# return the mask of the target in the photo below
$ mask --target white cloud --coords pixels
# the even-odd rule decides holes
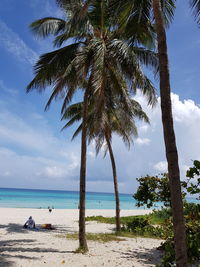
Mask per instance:
[[[163,172],[167,172],[167,162],[165,161],[161,161],[157,163],[152,167],[157,171],[163,173]]]
[[[9,111],[1,109],[0,118],[0,185],[6,187],[10,186],[15,187],[40,188],[75,190],[79,190],[80,144],[80,138],[71,143],[71,139],[67,140],[63,140],[54,134],[61,129],[52,129],[49,122],[41,114],[33,113],[26,113],[26,117],[22,117]],[[136,178],[147,174],[152,175],[157,174],[166,170],[166,160],[160,109],[159,102],[153,111],[147,105],[143,98],[139,94],[137,97],[148,114],[151,121],[151,125],[140,123],[138,128],[139,136],[128,151],[123,142],[116,136],[112,137],[113,151],[116,162],[120,192],[129,193],[133,193],[136,188]],[[185,173],[189,166],[192,166],[192,159],[200,159],[200,153],[199,149],[200,145],[199,133],[200,129],[200,107],[190,100],[181,101],[176,94],[172,94],[172,98],[175,130],[178,149],[181,175],[182,179],[185,177]],[[87,190],[92,191],[100,191],[113,192],[113,185],[112,170],[109,155],[103,158],[103,151],[96,158],[95,151],[95,144],[94,142],[88,147],[87,168]]]
[[[5,49],[14,56],[20,61],[28,63],[32,65],[35,63],[38,58],[38,55],[30,48],[27,45],[19,36],[17,33],[16,33],[11,29],[2,21],[0,19],[0,46],[1,44],[4,48]]]
[[[44,173],[45,171],[45,173],[48,177],[59,178],[64,176],[65,175],[66,175],[65,171],[63,169],[56,166],[47,166],[45,169]]]
[[[143,145],[148,145],[150,143],[150,139],[148,138],[137,138],[135,141],[136,144]]]
[[[127,191],[131,192],[131,183],[132,185],[132,192],[136,186],[135,178],[148,174],[153,175],[167,170],[166,163],[165,148],[163,138],[163,131],[161,119],[160,100],[158,97],[158,103],[153,110],[146,106],[146,102],[139,93],[135,100],[139,100],[150,119],[151,125],[143,128],[143,124],[138,127],[139,137],[142,140],[147,139],[151,141],[146,146],[141,146],[141,142],[136,139],[133,146],[129,152],[124,149],[124,144],[117,138],[113,144],[113,149],[115,153],[117,162],[119,180],[120,179],[127,184]],[[172,100],[175,132],[176,132],[176,138],[179,155],[179,162],[182,181],[185,177],[185,173],[188,167],[192,165],[192,159],[200,159],[200,140],[199,136],[200,128],[200,107],[193,101],[188,99],[181,101],[178,95],[171,93]]]
[[[11,143],[18,145],[30,150],[41,151],[45,151],[58,142],[59,142],[50,132],[47,126],[46,128],[41,127],[40,129],[36,129],[34,125],[33,126],[34,121],[30,122],[29,124],[26,122],[20,117],[7,111],[2,111],[4,112],[0,112],[0,135],[1,143],[4,139],[4,142]],[[36,126],[39,127],[39,125]]]
[[[148,130],[150,126],[148,125],[143,125],[139,127],[139,131],[142,132],[147,132],[147,130]]]
[[[194,101],[189,99],[188,100],[180,101],[179,96],[174,94],[173,95],[172,101],[174,116],[174,121],[179,123],[183,123],[187,125],[193,124],[196,120],[198,121],[200,117],[200,109],[198,105],[196,105]]]
[[[9,88],[4,84],[3,80],[0,80],[0,90],[1,90],[5,93],[7,93],[12,96],[15,97],[17,94],[18,96],[18,91],[14,89],[10,88]]]
[[[70,186],[70,190],[77,190],[76,185],[76,180],[74,183],[74,177],[78,174],[79,169],[74,164],[74,168],[72,168],[73,158],[68,158],[68,160],[63,160],[62,158],[52,159],[51,155],[45,157],[29,156],[25,154],[16,153],[15,151],[6,148],[0,147],[0,170],[2,175],[0,177],[0,183],[2,187],[14,187],[37,188],[54,188],[58,189],[67,188]]]
[[[95,158],[96,157],[96,153],[95,152],[90,150],[90,151],[87,152],[87,155],[92,158]]]

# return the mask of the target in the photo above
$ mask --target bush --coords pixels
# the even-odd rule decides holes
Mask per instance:
[[[186,220],[189,219],[196,220],[200,220],[200,204],[192,203],[185,202],[184,205],[184,214],[186,218]]]
[[[145,226],[149,226],[150,224],[148,219],[146,218],[135,216],[135,217],[131,219],[133,220],[126,222],[128,223],[123,224],[123,228],[124,228],[129,231],[129,230],[133,232],[134,232],[136,228],[144,228]]]
[[[163,208],[159,210],[154,210],[152,214],[151,213],[152,220],[153,218],[159,222],[159,221],[164,222],[166,220],[170,219],[172,217],[172,213],[171,208]]]
[[[199,212],[200,206],[199,204],[191,203],[185,203],[184,205],[185,209],[184,209],[186,225],[186,233],[188,258],[190,263],[194,263],[200,260],[200,233],[199,228],[200,230],[200,214]],[[169,219],[168,223],[162,225],[164,226],[162,234],[165,239],[166,237],[166,241],[162,244],[161,249],[165,250],[164,251],[164,256],[160,265],[157,266],[167,267],[172,266],[175,260],[174,242],[173,239],[172,223]]]
[[[162,234],[162,227],[155,227],[152,225],[151,225],[149,220],[147,216],[136,216],[132,217],[131,221],[128,221],[124,223],[123,222],[122,231],[127,232],[133,233],[140,236],[147,237],[153,237],[160,238],[160,237]]]

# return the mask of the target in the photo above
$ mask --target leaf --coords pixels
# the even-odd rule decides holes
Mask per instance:
[[[193,161],[195,162],[193,162],[195,167],[198,169],[200,169],[200,161],[196,160]]]
[[[193,187],[188,187],[187,190],[188,192],[192,192],[193,191]]]

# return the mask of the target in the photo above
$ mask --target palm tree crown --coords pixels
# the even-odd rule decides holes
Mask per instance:
[[[103,91],[104,85],[112,80],[113,85],[111,89],[122,96],[127,86],[127,81],[130,89],[134,91],[139,88],[147,95],[149,104],[154,104],[156,100],[155,94],[155,90],[149,79],[142,73],[141,64],[143,64],[153,68],[157,66],[157,55],[151,51],[139,46],[128,45],[127,41],[116,38],[118,32],[109,21],[108,16],[108,6],[107,1],[91,1],[96,3],[90,9],[88,6],[90,1],[79,1],[74,1],[72,5],[70,1],[58,1],[65,12],[67,16],[67,20],[60,19],[49,17],[35,21],[31,25],[33,32],[40,36],[45,37],[50,34],[54,34],[56,37],[54,41],[54,46],[60,46],[73,37],[73,43],[41,56],[35,67],[35,76],[31,83],[27,86],[27,91],[34,89],[41,91],[49,85],[53,87],[52,94],[46,106],[48,108],[52,100],[60,96],[64,98],[62,112],[72,98],[76,90],[81,88],[85,88],[85,81],[87,80],[92,92],[96,95],[100,104],[102,103],[104,96]],[[81,21],[81,27],[77,26],[76,20]],[[87,15],[83,15],[84,11]]]
[[[93,99],[91,99],[89,105],[88,110],[87,127],[87,131],[88,141],[90,142],[95,139],[96,145],[96,149],[97,155],[101,148],[105,143],[106,136],[109,137],[109,141],[113,140],[112,139],[112,134],[114,133],[120,136],[123,140],[127,147],[130,147],[131,142],[133,141],[132,137],[134,136],[137,137],[137,129],[135,123],[135,119],[142,120],[149,124],[149,119],[138,102],[133,99],[130,99],[130,103],[128,107],[123,102],[121,99],[115,100],[113,103],[112,99],[106,98],[107,101],[103,107],[102,118],[96,117],[96,113],[95,106]],[[63,130],[67,128],[76,123],[81,121],[82,117],[83,102],[79,102],[71,105],[66,109],[62,117],[62,120],[69,120],[62,129]],[[82,126],[81,122],[77,129],[74,133],[71,139],[73,139],[81,132]]]

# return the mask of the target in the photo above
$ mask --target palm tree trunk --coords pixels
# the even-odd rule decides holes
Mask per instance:
[[[164,137],[169,176],[172,208],[173,220],[174,235],[175,243],[176,265],[178,267],[183,267],[187,266],[187,256],[186,237],[184,220],[183,211],[183,205],[181,191],[180,176],[178,160],[178,154],[176,145],[175,134],[173,124],[172,109],[171,105],[170,88],[169,68],[168,63],[167,45],[166,36],[162,15],[161,5],[160,0],[153,0],[153,8],[156,24],[157,37],[158,45],[158,49],[160,69],[160,92],[161,104],[162,118]]]
[[[87,88],[84,95],[83,110],[82,130],[81,149],[81,157],[80,178],[80,191],[79,212],[79,249],[83,252],[89,251],[88,250],[87,241],[86,241],[85,220],[85,205],[86,185],[86,163],[87,143],[87,125],[86,123],[88,111],[88,90]]]
[[[113,174],[114,188],[115,193],[116,207],[116,231],[119,232],[120,232],[121,228],[120,223],[120,208],[119,193],[118,188],[117,175],[115,161],[112,149],[112,147],[109,140],[108,136],[106,136],[106,140],[108,147],[111,161]]]

